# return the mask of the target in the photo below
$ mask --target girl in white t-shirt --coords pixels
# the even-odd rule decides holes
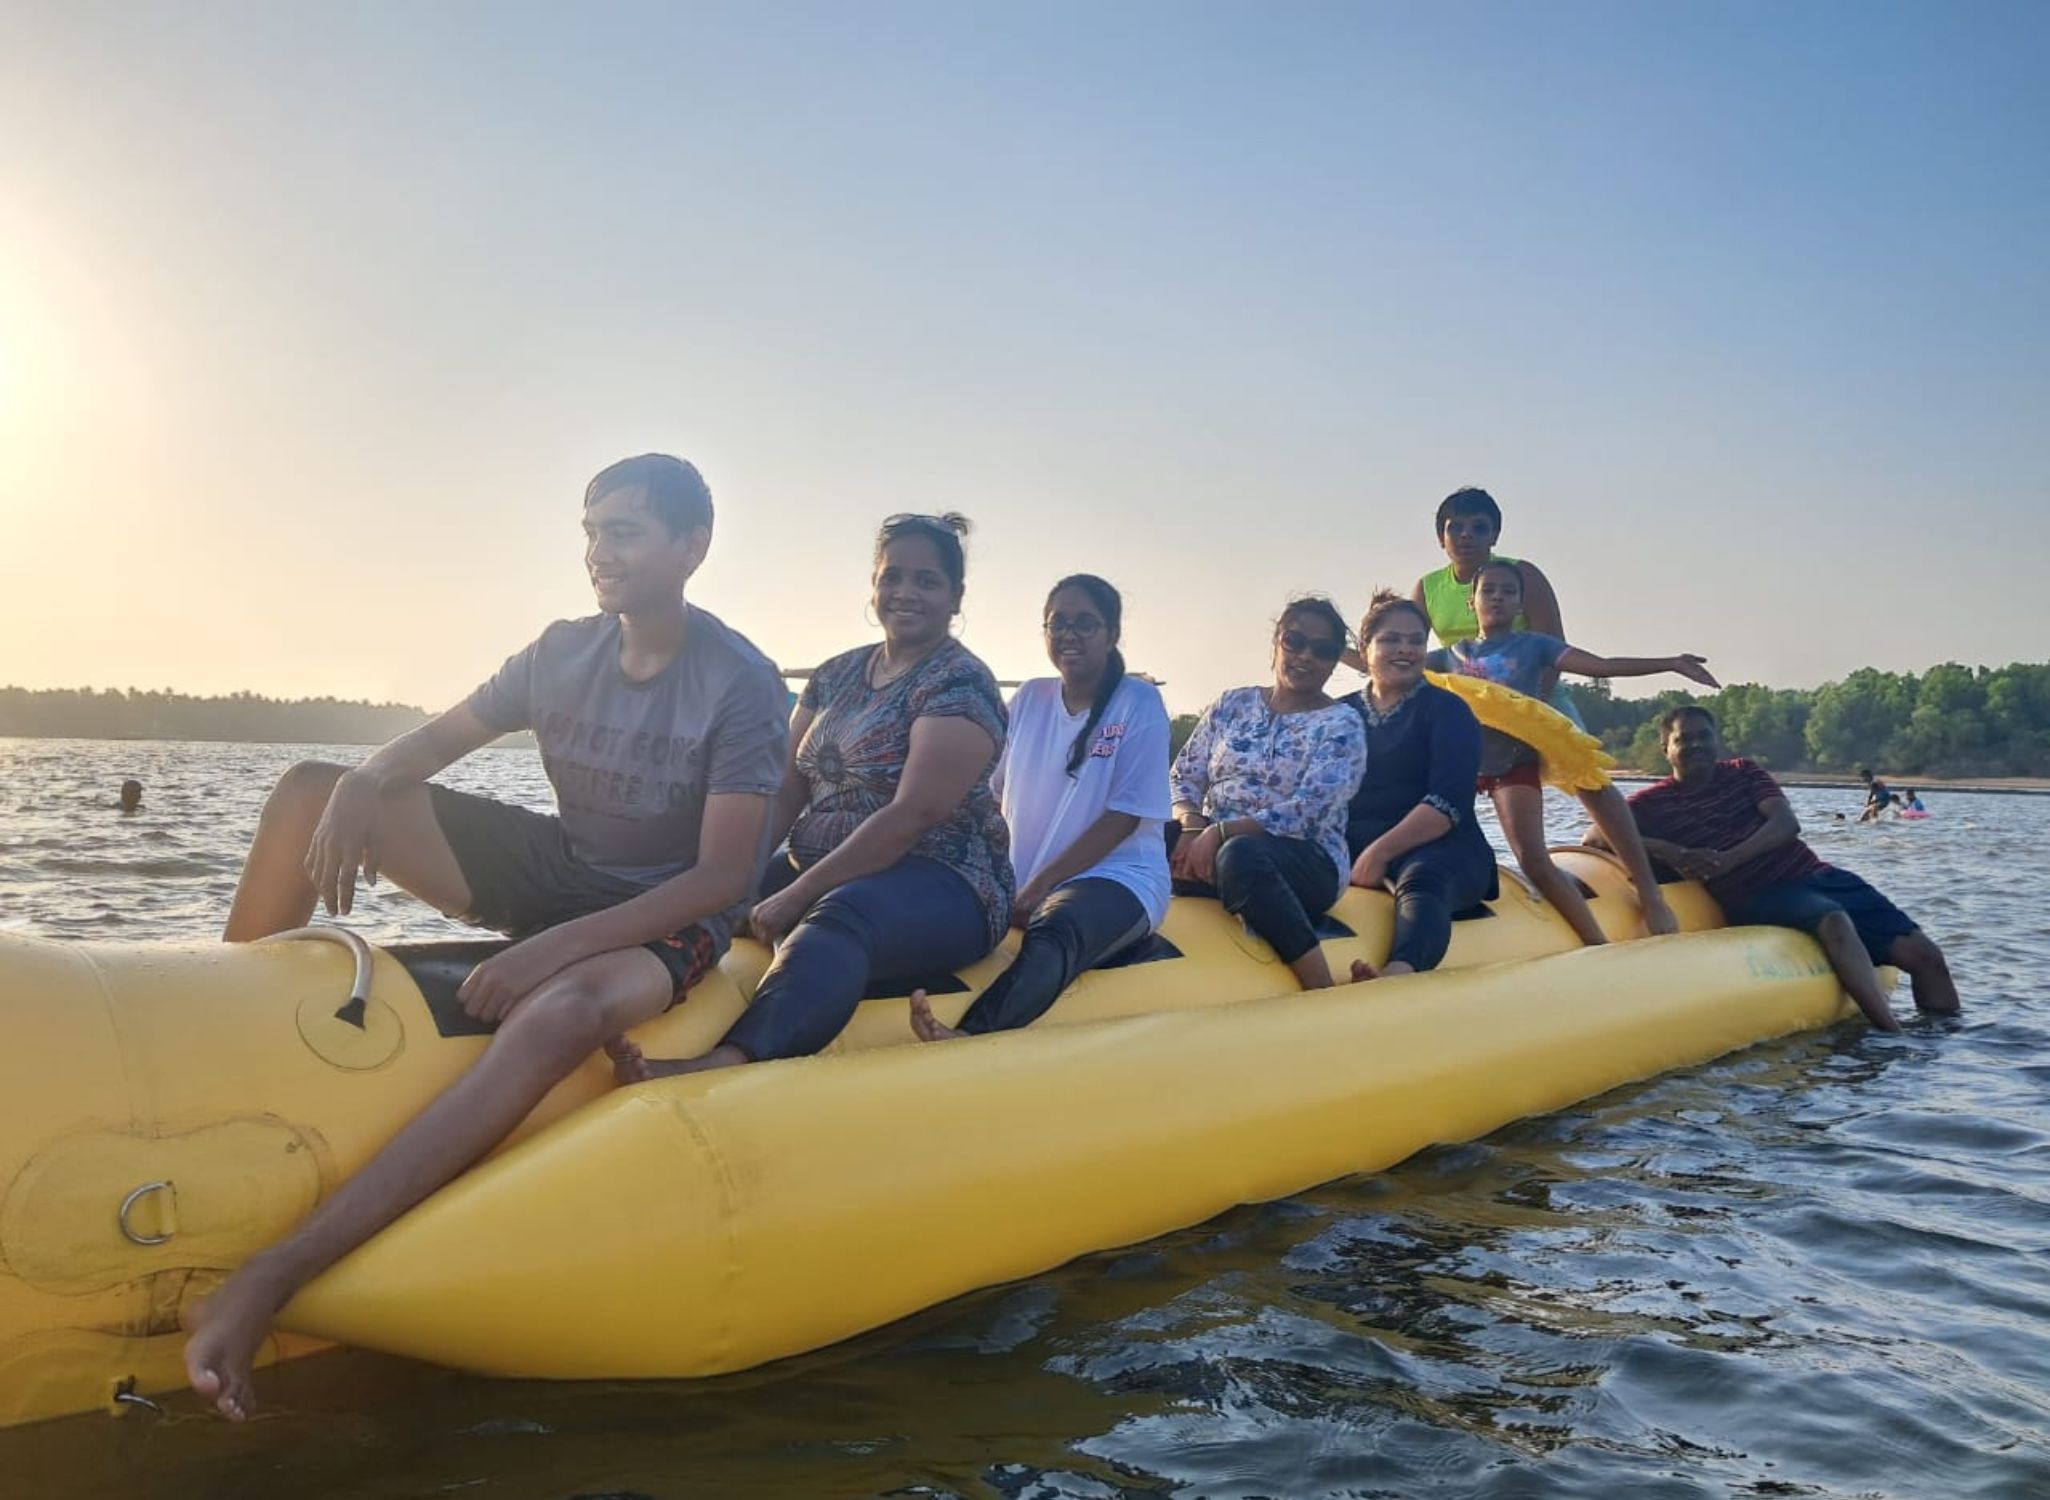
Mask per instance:
[[[1017,883],[1012,922],[1025,930],[1018,956],[975,1002],[956,1029],[937,1022],[921,990],[911,996],[913,1029],[926,1041],[1021,1027],[1040,1017],[1078,975],[1148,937],[1165,917],[1172,889],[1162,828],[1169,814],[1169,721],[1155,686],[1127,675],[1120,650],[1121,597],[1107,581],[1084,573],[1060,580],[1046,599],[1043,622],[1048,654],[1060,676],[1026,681],[1011,701],[1009,729],[993,784],[1011,833],[1011,855]]]

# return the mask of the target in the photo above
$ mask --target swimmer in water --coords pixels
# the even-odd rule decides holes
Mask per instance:
[[[132,814],[140,809],[142,802],[143,786],[140,781],[132,778],[124,780],[121,786],[117,804],[118,810],[124,814]]]

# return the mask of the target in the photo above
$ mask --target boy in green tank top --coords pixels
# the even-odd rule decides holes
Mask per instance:
[[[1494,551],[1501,527],[1500,506],[1484,488],[1468,487],[1454,491],[1441,502],[1436,513],[1436,534],[1449,563],[1417,580],[1411,599],[1426,613],[1441,645],[1448,648],[1481,635],[1472,592],[1481,567],[1495,560],[1516,566],[1522,578],[1523,605],[1512,628],[1565,639],[1558,601],[1548,578],[1533,564]],[[1545,700],[1579,726],[1585,728],[1571,695],[1554,673],[1546,685]]]

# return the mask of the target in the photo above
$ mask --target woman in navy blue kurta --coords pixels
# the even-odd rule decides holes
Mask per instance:
[[[1479,769],[1482,739],[1476,716],[1458,696],[1428,683],[1421,674],[1430,622],[1412,602],[1391,593],[1377,594],[1359,633],[1369,675],[1369,687],[1344,698],[1367,723],[1368,770],[1347,811],[1347,842],[1354,859],[1351,883],[1368,889],[1388,884],[1396,896],[1394,935],[1384,975],[1436,968],[1449,946],[1452,913],[1498,896],[1496,860],[1474,817],[1475,780]],[[1357,977],[1371,977],[1373,971],[1361,966]]]

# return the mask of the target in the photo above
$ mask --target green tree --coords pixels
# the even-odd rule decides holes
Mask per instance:
[[[1807,757],[1805,732],[1810,710],[1808,695],[1795,690],[1778,690],[1755,684],[1732,684],[1708,702],[1721,724],[1723,739],[1731,753],[1753,758],[1769,769],[1790,770],[1805,764]]]
[[[1917,705],[1917,685],[1914,677],[1865,668],[1815,691],[1804,734],[1810,762],[1825,769],[1846,770],[1884,758],[1882,752],[1907,723]]]

